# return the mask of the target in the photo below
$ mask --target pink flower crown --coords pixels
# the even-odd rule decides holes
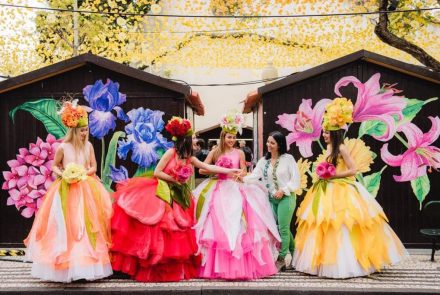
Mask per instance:
[[[225,114],[222,118],[220,122],[220,125],[222,129],[222,131],[233,134],[242,133],[242,128],[243,128],[245,124],[244,115],[238,112],[230,112],[229,114]]]

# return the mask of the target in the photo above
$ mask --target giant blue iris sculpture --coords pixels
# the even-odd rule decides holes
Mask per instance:
[[[91,135],[96,138],[101,139],[108,134],[110,130],[114,130],[116,126],[116,116],[111,112],[115,109],[117,118],[127,122],[128,118],[120,106],[122,104],[126,101],[126,95],[119,92],[119,83],[107,79],[105,85],[101,80],[97,80],[93,85],[86,86],[83,90],[83,94],[85,99],[89,104],[91,111],[89,115],[89,126]]]
[[[162,118],[164,113],[160,111],[154,111],[140,107],[132,110],[127,113],[130,123],[124,128],[127,135],[126,139],[118,142],[118,157],[125,160],[130,150],[132,153],[131,160],[140,166],[145,168],[156,164],[164,151],[173,146],[173,143],[164,138],[160,132],[164,129],[164,122]]]

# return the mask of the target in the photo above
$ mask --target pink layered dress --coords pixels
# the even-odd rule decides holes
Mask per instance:
[[[202,255],[202,263],[199,273],[200,277],[214,279],[243,280],[255,279],[272,275],[277,272],[273,258],[276,253],[280,238],[265,190],[262,186],[245,184],[239,182],[220,174],[217,179],[209,179],[199,185],[193,193],[197,200],[198,221],[195,226],[197,242],[199,246],[199,251]],[[234,150],[221,156],[215,164],[230,168],[240,168],[240,157],[239,150]]]
[[[36,215],[31,231],[25,242],[27,259],[33,262],[31,275],[44,280],[63,282],[69,282],[80,279],[93,280],[112,275],[112,270],[108,250],[110,243],[110,220],[112,213],[111,198],[97,176],[88,176],[86,180],[71,184],[67,184],[60,177],[50,186]],[[58,147],[64,150],[63,164],[64,168],[69,163],[74,162],[88,168],[85,154],[75,152],[71,144],[63,143]],[[87,149],[90,149],[91,144],[87,142]]]

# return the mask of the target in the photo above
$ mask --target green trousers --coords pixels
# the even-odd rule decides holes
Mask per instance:
[[[269,199],[276,221],[277,221],[279,233],[281,237],[281,247],[279,255],[280,257],[284,258],[289,251],[293,256],[294,246],[294,239],[292,234],[290,230],[290,226],[293,216],[294,211],[296,206],[296,195],[290,196],[285,196],[281,199],[275,199],[271,197]]]

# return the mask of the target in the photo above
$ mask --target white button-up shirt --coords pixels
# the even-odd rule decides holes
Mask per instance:
[[[286,153],[280,156],[278,166],[276,171],[278,188],[282,190],[285,195],[290,195],[300,187],[300,176],[298,167],[296,162],[292,155]],[[263,156],[258,162],[255,168],[252,173],[244,177],[244,183],[256,183],[261,181],[265,186],[269,185],[268,190],[273,196],[277,191],[273,182],[273,167],[269,160],[266,160]],[[267,180],[264,176],[264,171],[267,164],[267,161],[269,161],[269,165],[267,169]]]

